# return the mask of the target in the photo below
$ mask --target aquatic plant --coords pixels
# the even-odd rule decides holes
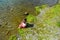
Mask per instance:
[[[49,11],[48,9],[44,15],[43,14],[43,19],[45,23],[49,24],[53,24],[58,21],[53,21],[52,23],[52,20],[57,20],[59,19],[55,19],[55,18],[60,16],[60,5],[59,4],[54,6],[53,6],[49,8]]]
[[[11,35],[9,38],[9,40],[17,40],[17,39],[16,35]]]
[[[35,9],[37,13],[39,13],[41,9],[40,10],[40,6],[36,6]]]
[[[45,5],[41,5],[40,8],[43,9],[47,7],[46,3]]]
[[[56,24],[59,28],[60,26],[60,22],[57,22]]]
[[[44,8],[48,6],[46,5],[42,5],[40,6],[36,6],[35,9],[37,14],[39,14],[42,8],[43,10]]]
[[[24,33],[23,29],[18,28],[18,32],[20,36],[24,36]]]
[[[38,40],[55,40],[55,39],[57,40],[60,39],[59,36],[60,36],[60,33],[59,33],[60,32],[59,30],[59,27],[60,27],[60,4],[58,4],[51,7],[46,7],[46,10],[45,9],[43,9],[44,10],[42,14],[42,16],[40,15],[37,17],[41,19],[38,19],[38,22],[36,22],[37,23],[36,30],[38,30],[37,33],[39,33],[40,36],[38,37]],[[58,35],[56,33],[58,33]],[[37,28],[37,27],[39,27]],[[47,9],[48,9],[48,10]],[[39,30],[38,29],[39,29]],[[58,35],[59,35],[59,36]]]
[[[27,18],[27,22],[30,23],[34,23],[36,21],[36,17],[34,15],[30,14],[25,18]]]

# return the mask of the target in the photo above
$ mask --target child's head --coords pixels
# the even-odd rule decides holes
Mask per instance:
[[[24,23],[28,22],[27,21],[26,17],[24,20]]]

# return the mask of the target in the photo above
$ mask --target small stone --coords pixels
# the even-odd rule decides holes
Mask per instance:
[[[25,12],[24,15],[26,15],[26,16],[30,14],[27,12]]]

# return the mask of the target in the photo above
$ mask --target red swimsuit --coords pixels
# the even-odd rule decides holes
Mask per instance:
[[[20,25],[19,23],[19,28],[25,28],[26,26],[26,25],[23,21]]]

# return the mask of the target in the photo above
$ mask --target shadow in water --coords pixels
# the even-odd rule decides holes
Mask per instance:
[[[26,23],[26,28],[29,28],[34,26],[34,24]]]

